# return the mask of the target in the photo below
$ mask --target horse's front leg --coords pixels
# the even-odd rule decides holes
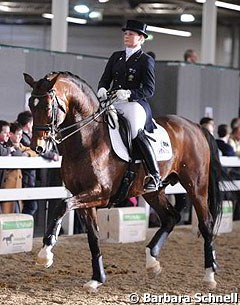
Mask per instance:
[[[152,239],[149,243],[146,248],[146,267],[148,275],[151,278],[156,276],[161,273],[161,269],[160,262],[157,260],[161,249],[166,241],[168,236],[173,229],[176,223],[179,221],[180,217],[179,213],[175,210],[168,200],[163,192],[159,193],[161,194],[156,193],[152,193],[144,195],[144,197],[150,205],[154,208],[158,215],[160,219],[161,223],[161,227],[155,234]]]
[[[88,189],[71,198],[69,202],[69,205],[73,205],[79,207],[77,208],[82,208],[103,207],[107,205],[108,204],[111,193],[110,192],[112,186],[105,187],[104,188],[102,184],[96,184],[95,186]]]
[[[51,266],[53,262],[53,254],[51,250],[56,243],[61,227],[62,220],[65,214],[71,210],[68,207],[67,201],[63,200],[56,207],[54,211],[54,218],[51,223],[46,232],[43,239],[43,246],[39,253],[38,252],[37,261],[37,265],[41,265],[47,268]]]
[[[92,257],[92,268],[93,272],[91,280],[85,284],[84,285],[84,289],[85,289],[92,292],[92,291],[96,291],[98,287],[99,287],[105,282],[106,278],[106,276],[104,270],[102,255],[100,250],[99,241],[99,230],[97,224],[97,220],[96,209],[92,208],[90,209],[83,210],[79,209],[80,213],[86,213],[85,217],[87,229],[87,232],[88,242]]]

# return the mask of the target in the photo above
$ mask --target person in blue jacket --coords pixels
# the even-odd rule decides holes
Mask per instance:
[[[156,127],[152,119],[152,110],[147,99],[153,96],[155,89],[155,63],[154,59],[143,51],[140,47],[148,36],[146,32],[147,25],[139,21],[133,20],[128,20],[126,26],[121,30],[124,32],[123,39],[125,50],[114,52],[108,61],[103,74],[99,82],[97,94],[100,100],[106,100],[108,91],[115,91],[118,101],[114,103],[115,108],[123,114],[129,121],[131,128],[131,134],[132,138],[137,145],[149,172],[149,178],[147,182],[144,186],[145,192],[156,191],[162,184],[158,166],[155,155],[150,142],[144,132],[144,129],[151,133]]]

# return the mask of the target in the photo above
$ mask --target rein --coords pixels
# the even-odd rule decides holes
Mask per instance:
[[[107,110],[107,108],[103,108],[101,111],[100,108],[96,112],[89,117],[80,121],[63,128],[57,130],[57,134],[61,134],[62,132],[70,129],[80,124],[80,126],[75,130],[64,137],[63,137],[59,139],[53,138],[54,141],[58,144],[62,143],[64,141],[68,138],[70,137],[79,131],[83,128],[87,126],[94,121],[102,114]]]
[[[110,110],[109,108],[117,99],[114,93],[108,96],[107,100],[103,101],[100,101],[100,105],[97,111],[88,117],[80,121],[70,125],[63,128],[57,128],[57,115],[58,109],[66,113],[65,109],[61,105],[58,100],[57,96],[54,90],[52,90],[42,95],[35,95],[33,94],[30,96],[38,98],[44,97],[50,95],[53,101],[52,106],[52,114],[51,123],[46,125],[35,125],[33,130],[42,131],[50,131],[49,137],[54,143],[59,144],[61,143],[73,135],[78,132],[83,128],[89,125],[105,112]],[[61,133],[76,126],[80,126],[76,129],[65,136],[61,138]]]

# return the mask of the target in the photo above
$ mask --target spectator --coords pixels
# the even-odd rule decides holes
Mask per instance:
[[[21,143],[26,147],[30,147],[32,134],[33,120],[33,119],[32,115],[30,111],[25,111],[18,114],[17,121],[21,124],[23,132]],[[31,187],[35,187],[36,181],[36,170],[34,169],[23,169],[22,172],[23,177],[22,180],[22,187],[24,188]],[[24,200],[23,203],[23,208],[22,213],[27,214],[34,215],[37,210],[38,206],[38,204],[36,200]]]
[[[236,127],[233,128],[233,129],[230,137],[228,143],[232,146],[235,153],[239,158],[240,156],[240,126]]]
[[[221,152],[222,155],[225,156],[235,156],[235,153],[232,146],[228,143],[230,135],[230,129],[228,125],[226,124],[222,124],[218,126],[218,135],[219,139],[216,140],[217,142],[218,147]]]
[[[10,148],[6,147],[6,144],[9,138],[10,127],[8,122],[1,120],[0,121],[0,156],[7,156],[11,154]],[[0,185],[1,185],[4,171],[0,169]]]
[[[184,61],[188,63],[193,63],[193,64],[197,63],[198,57],[196,52],[192,49],[187,49],[184,54]]]
[[[28,146],[24,146],[21,142],[23,134],[22,126],[20,123],[16,122],[10,124],[9,144],[10,146],[14,146],[15,149],[19,149],[23,154],[25,156],[32,157],[36,157],[39,155],[29,147]]]
[[[230,125],[232,130],[236,127],[240,126],[240,118],[238,117],[234,118],[231,120],[231,121]]]
[[[17,148],[14,147],[9,140],[9,136],[11,135],[10,130],[10,125],[8,122],[4,121],[0,121],[0,155],[3,156],[22,156],[22,152]],[[1,171],[0,175],[1,188],[17,188],[21,187],[22,183],[21,182],[22,175],[21,174],[21,170],[17,169],[11,169],[7,170]],[[1,205],[1,209],[2,213],[13,213],[15,210],[15,202],[2,202]],[[21,136],[16,136],[19,137]]]
[[[200,121],[200,125],[205,128],[213,135],[214,135],[215,124],[213,118],[207,117],[203,117]]]

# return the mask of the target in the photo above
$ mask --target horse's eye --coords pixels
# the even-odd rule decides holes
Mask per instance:
[[[39,101],[38,97],[37,99],[36,97],[33,102],[34,107],[36,107],[38,105]]]

